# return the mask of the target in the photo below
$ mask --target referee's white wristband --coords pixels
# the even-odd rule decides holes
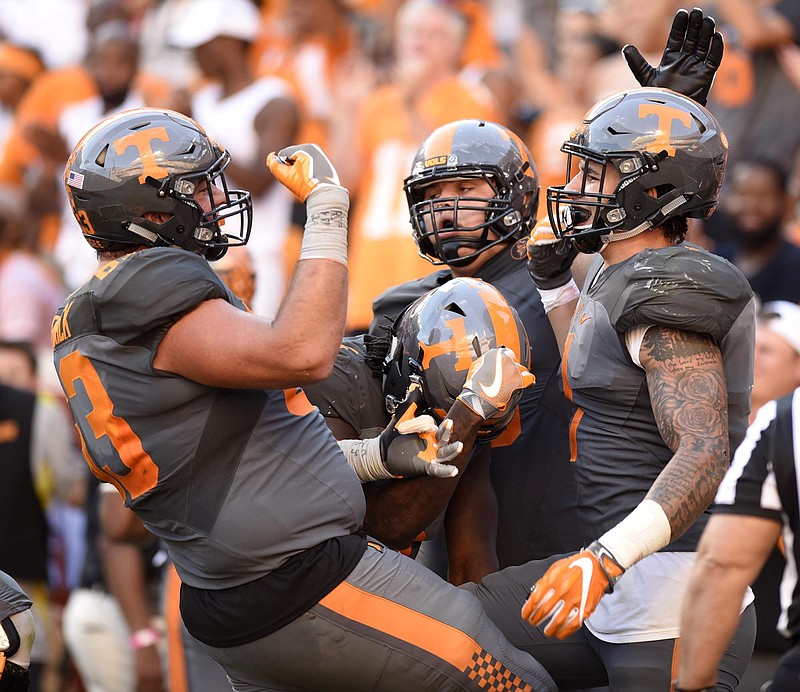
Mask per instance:
[[[662,506],[653,500],[645,499],[624,519],[598,539],[599,543],[609,551],[625,570],[642,559],[668,545],[671,539],[671,527]]]
[[[538,289],[545,312],[548,313],[553,309],[560,306],[568,304],[574,300],[577,300],[580,296],[580,290],[574,280],[570,278],[570,281],[560,287],[552,289]]]

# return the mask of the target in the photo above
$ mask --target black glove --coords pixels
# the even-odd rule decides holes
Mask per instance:
[[[629,44],[623,47],[622,51],[629,67],[639,83],[643,86],[667,88],[687,96],[705,106],[714,77],[722,61],[724,47],[722,35],[715,30],[715,21],[711,16],[704,17],[702,9],[695,8],[689,13],[681,8],[675,16],[660,64],[654,69],[633,45]]]
[[[445,418],[438,427],[431,416],[425,414],[416,416],[423,400],[420,384],[412,383],[404,401],[399,404],[386,428],[378,437],[381,459],[388,472],[397,478],[419,475],[426,475],[439,478],[447,478],[457,475],[458,468],[447,463],[457,457],[463,449],[463,442],[450,442],[450,434],[452,430],[452,420]]]
[[[532,280],[538,289],[547,290],[558,288],[567,284],[572,278],[571,267],[578,251],[570,239],[557,239],[548,224],[540,222],[535,228],[527,242],[527,268]]]

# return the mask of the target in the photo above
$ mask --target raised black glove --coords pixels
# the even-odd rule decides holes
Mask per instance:
[[[527,265],[528,271],[534,283],[538,289],[547,290],[559,288],[569,283],[572,278],[571,267],[578,252],[571,239],[557,239],[548,223],[541,222],[537,224],[527,242]]]
[[[722,61],[724,47],[722,35],[715,30],[715,20],[709,16],[704,17],[701,9],[695,8],[689,13],[682,9],[676,13],[660,64],[655,68],[648,63],[635,46],[628,44],[621,49],[629,67],[639,83],[643,86],[667,88],[687,96],[705,106],[714,77]]]

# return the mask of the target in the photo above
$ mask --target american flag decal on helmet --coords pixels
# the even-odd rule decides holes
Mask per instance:
[[[69,185],[78,189],[82,189],[84,181],[84,175],[71,170],[68,173],[66,182],[68,186]]]

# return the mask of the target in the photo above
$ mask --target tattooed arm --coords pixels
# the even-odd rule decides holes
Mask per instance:
[[[730,455],[728,431],[727,392],[720,350],[708,336],[661,327],[651,327],[645,334],[640,353],[640,361],[646,372],[652,407],[662,437],[674,455],[654,483],[646,497],[662,506],[670,525],[672,541],[683,534],[710,504],[729,464]]]

